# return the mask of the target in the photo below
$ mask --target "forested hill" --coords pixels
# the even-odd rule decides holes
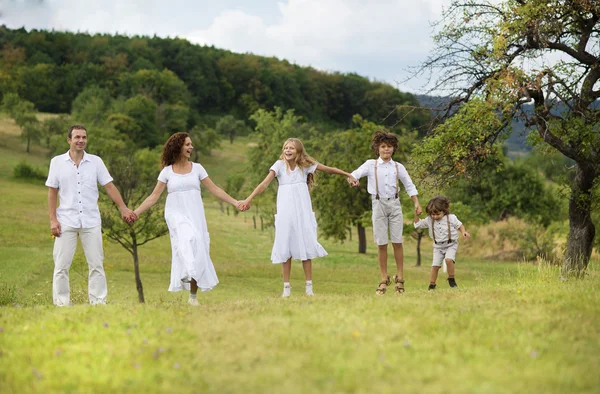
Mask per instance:
[[[93,86],[108,89],[113,97],[130,97],[135,94],[148,94],[160,101],[183,104],[190,108],[190,115],[231,114],[244,121],[259,108],[271,109],[276,106],[292,109],[309,121],[347,127],[354,113],[377,123],[386,118],[386,125],[394,124],[401,114],[386,117],[395,105],[417,105],[417,100],[410,94],[401,92],[390,85],[373,81],[355,74],[330,73],[292,64],[287,61],[248,54],[239,54],[212,47],[195,45],[183,39],[173,38],[110,35],[15,29],[0,26],[0,94],[15,92],[24,99],[31,101],[39,111],[57,113],[70,113],[73,100],[85,87]],[[423,118],[416,114],[404,120],[411,126],[418,126]]]

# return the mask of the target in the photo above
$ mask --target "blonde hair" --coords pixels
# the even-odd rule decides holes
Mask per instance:
[[[282,153],[279,159],[284,161],[286,166],[286,172],[290,172],[289,162],[285,159],[284,150],[286,145],[292,142],[296,150],[296,156],[294,160],[296,165],[301,168],[307,168],[315,164],[316,160],[306,153],[303,143],[299,139],[293,138],[288,138],[284,143],[282,147]],[[314,185],[314,174],[310,173],[307,177],[307,183],[309,191],[311,190]]]

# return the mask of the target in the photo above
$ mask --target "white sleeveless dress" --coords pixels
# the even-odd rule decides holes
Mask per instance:
[[[182,283],[180,279],[188,277],[195,279],[201,291],[209,291],[218,284],[218,279],[209,254],[210,248],[210,239],[207,227],[200,187],[200,181],[208,176],[207,172],[200,164],[192,163],[192,172],[185,174],[178,174],[172,171],[172,166],[164,167],[157,180],[166,183],[168,193],[165,209],[165,219],[169,229],[172,252],[172,261],[170,285],[168,290],[172,292],[190,289],[190,283]]]
[[[295,259],[306,260],[328,255],[327,253],[317,240],[317,224],[310,197],[309,191],[306,183],[308,174],[312,173],[316,170],[317,164],[307,168],[296,167],[293,171],[286,168],[284,160],[279,160],[269,169],[275,172],[279,184],[277,196],[277,212],[275,216],[275,239],[271,257],[272,263],[276,264],[285,262],[291,257]]]

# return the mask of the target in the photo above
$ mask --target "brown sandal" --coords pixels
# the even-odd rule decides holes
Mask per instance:
[[[379,295],[384,295],[386,292],[387,288],[391,283],[390,277],[388,275],[386,281],[381,281],[378,286],[376,290],[376,294]]]
[[[394,275],[393,279],[395,284],[395,294],[401,294],[405,292],[404,285],[405,281],[404,280],[400,280],[397,275]]]

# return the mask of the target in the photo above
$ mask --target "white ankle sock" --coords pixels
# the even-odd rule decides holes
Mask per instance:
[[[197,298],[197,294],[195,293],[190,293],[190,294],[189,298],[191,299],[195,299]]]

